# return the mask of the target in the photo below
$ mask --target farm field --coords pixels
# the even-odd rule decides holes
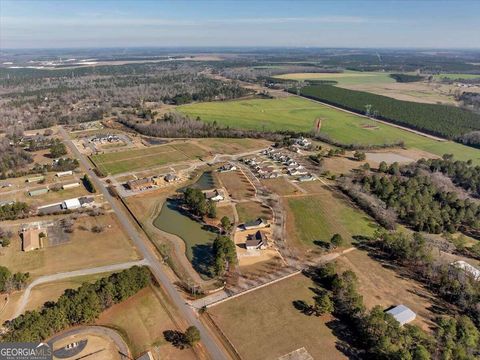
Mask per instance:
[[[375,229],[376,225],[366,214],[359,210],[350,206],[344,199],[326,189],[317,189],[320,190],[310,196],[288,198],[286,202],[287,206],[287,234],[302,246],[310,247],[316,246],[315,241],[329,242],[334,233],[339,233],[348,242],[352,241],[352,236],[357,235],[372,235]]]
[[[266,219],[271,220],[272,216],[271,210],[267,207],[258,202],[252,201],[242,202],[236,204],[236,208],[239,218],[240,224],[245,222],[254,220],[260,217]]]
[[[215,121],[220,125],[242,128],[253,129],[305,131],[311,131],[316,118],[322,118],[321,133],[339,142],[349,144],[376,144],[393,143],[402,140],[408,148],[416,148],[440,156],[446,153],[450,153],[460,160],[472,159],[475,163],[480,164],[480,150],[449,141],[438,141],[386,124],[373,121],[360,116],[326,106],[300,97],[292,96],[280,99],[261,99],[219,102],[209,102],[180,106],[176,110],[194,117],[199,116],[205,121]]]
[[[169,163],[189,160],[204,156],[207,152],[203,149],[191,143],[178,143],[180,144],[161,145],[148,148],[108,153],[96,155],[92,155],[91,158],[95,165],[101,170],[112,175],[124,172],[139,170],[146,168],[164,165]]]
[[[410,308],[417,314],[417,318],[413,323],[428,331],[429,327],[433,325],[434,318],[439,315],[431,310],[438,307],[442,308],[441,302],[420,284],[415,281],[399,275],[395,270],[391,269],[389,264],[384,264],[371,258],[365,251],[360,250],[356,250],[339,257],[336,261],[337,267],[340,271],[351,270],[355,272],[358,278],[359,286],[358,290],[363,297],[366,307],[370,309],[376,305],[380,305],[385,308],[400,304],[404,304]]]
[[[41,249],[27,252],[21,251],[21,238],[15,235],[9,247],[0,249],[0,258],[3,266],[7,267],[13,272],[30,272],[31,279],[44,275],[112,264],[129,261],[138,260],[139,256],[134,246],[122,231],[117,219],[112,213],[96,217],[81,217],[75,223],[74,231],[68,242],[54,246],[48,246]],[[94,233],[89,230],[94,225],[105,226],[104,232]],[[82,231],[81,227],[87,229]]]
[[[208,311],[212,319],[226,335],[233,344],[242,358],[252,360],[275,360],[300,348],[304,347],[314,359],[347,359],[336,347],[337,340],[329,327],[333,320],[332,316],[310,317],[305,315],[298,311],[291,303],[296,300],[310,301],[315,294],[308,288],[314,286],[313,281],[302,275],[297,275],[210,308]]]
[[[133,296],[121,303],[115,305],[103,312],[96,322],[96,324],[114,328],[122,334],[135,358],[153,346],[158,347],[163,359],[195,359],[194,353],[190,349],[180,350],[165,341],[162,331],[171,330],[179,330],[170,318],[169,313],[172,309],[167,303],[165,298],[158,288],[151,286],[142,290]],[[168,310],[164,308],[168,305]]]
[[[339,73],[291,73],[274,76],[275,78],[300,81],[305,80],[316,80],[337,81],[339,85],[362,84],[371,83],[393,83],[396,81],[388,75],[390,73],[380,72],[368,72],[348,71],[349,70]]]
[[[443,73],[439,74],[433,75],[433,78],[436,80],[440,80],[444,78],[452,80],[459,79],[475,79],[480,78],[480,74],[476,74],[450,73]]]

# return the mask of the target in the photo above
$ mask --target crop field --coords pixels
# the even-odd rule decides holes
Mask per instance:
[[[394,143],[400,140],[404,141],[406,146],[419,149],[440,156],[446,153],[454,154],[455,158],[462,160],[472,159],[475,163],[480,164],[480,150],[449,141],[438,141],[392,126],[371,120],[317,103],[300,97],[292,96],[280,99],[261,99],[221,102],[210,102],[179,106],[177,110],[194,117],[199,116],[205,121],[216,122],[221,125],[249,129],[308,131],[312,130],[316,118],[322,118],[321,133],[327,135],[332,139],[345,144],[375,144]]]
[[[101,170],[112,175],[129,171],[134,171],[163,165],[174,162],[189,160],[204,156],[207,152],[203,149],[191,143],[183,143],[179,144],[163,145],[142,149],[132,150],[95,155],[91,156],[92,162]]]
[[[329,242],[334,233],[339,233],[349,243],[354,235],[372,235],[375,229],[376,225],[373,220],[361,211],[350,206],[344,199],[340,198],[329,190],[324,189],[314,195],[290,198],[287,201],[287,232],[290,237],[297,240],[301,245],[309,247],[316,246],[316,241],[325,242]]]
[[[210,308],[208,311],[212,319],[221,329],[232,343],[243,359],[258,360],[275,360],[302,347],[315,359],[347,359],[336,347],[337,340],[330,326],[334,319],[330,316],[317,317],[304,315],[293,306],[293,301],[300,300],[311,302],[315,293],[309,288],[315,287],[311,280],[300,274]]]
[[[368,72],[348,71],[340,73],[291,73],[274,76],[275,78],[291,80],[317,80],[336,81],[340,85],[362,84],[375,83],[393,83],[396,81],[388,75],[390,73],[378,72]]]

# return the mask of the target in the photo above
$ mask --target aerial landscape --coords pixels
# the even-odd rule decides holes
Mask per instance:
[[[82,359],[186,359],[285,360],[340,359],[471,360],[480,358],[480,2],[471,1],[261,1],[69,1],[51,0],[27,1],[0,0],[0,360]]]

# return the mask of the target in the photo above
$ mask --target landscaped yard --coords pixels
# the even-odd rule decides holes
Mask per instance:
[[[130,150],[124,151],[101,154],[91,156],[92,162],[101,170],[112,175],[124,172],[139,170],[146,168],[159,166],[170,163],[194,159],[204,156],[207,152],[203,149],[191,143],[180,143],[176,144],[155,146],[143,149]]]
[[[232,343],[243,359],[256,360],[262,360],[277,359],[282,356],[304,347],[314,359],[342,359],[347,358],[336,347],[337,340],[329,327],[333,324],[333,318],[329,316],[316,317],[304,315],[293,306],[293,301],[300,300],[311,302],[314,294],[309,288],[315,286],[311,280],[300,274],[212,307],[208,310],[213,320],[221,329]]]
[[[438,141],[404,130],[326,106],[300,97],[291,96],[286,98],[276,99],[261,99],[219,102],[212,102],[184,105],[177,108],[177,110],[193,117],[200,116],[202,120],[210,122],[216,121],[218,124],[235,128],[277,130],[308,131],[312,130],[316,119],[322,119],[321,133],[339,142],[349,144],[380,144],[404,141],[406,146],[426,151],[440,156],[446,153],[452,153],[458,160],[466,160],[471,159],[480,164],[480,150],[449,141]]]
[[[372,235],[376,226],[373,220],[360,210],[354,208],[341,197],[333,193],[329,189],[324,189],[314,195],[302,197],[289,198],[286,202],[287,206],[287,234],[303,246],[316,246],[315,241],[325,242],[329,242],[332,236],[337,232],[349,243],[354,235]]]

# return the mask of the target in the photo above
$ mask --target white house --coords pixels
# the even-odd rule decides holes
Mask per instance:
[[[265,233],[259,230],[254,234],[248,236],[246,241],[245,244],[246,249],[249,250],[262,249],[262,250],[267,248],[267,239]]]
[[[416,314],[410,309],[407,306],[403,305],[399,305],[385,312],[393,316],[400,324],[401,325],[403,325],[412,321],[416,318]]]

